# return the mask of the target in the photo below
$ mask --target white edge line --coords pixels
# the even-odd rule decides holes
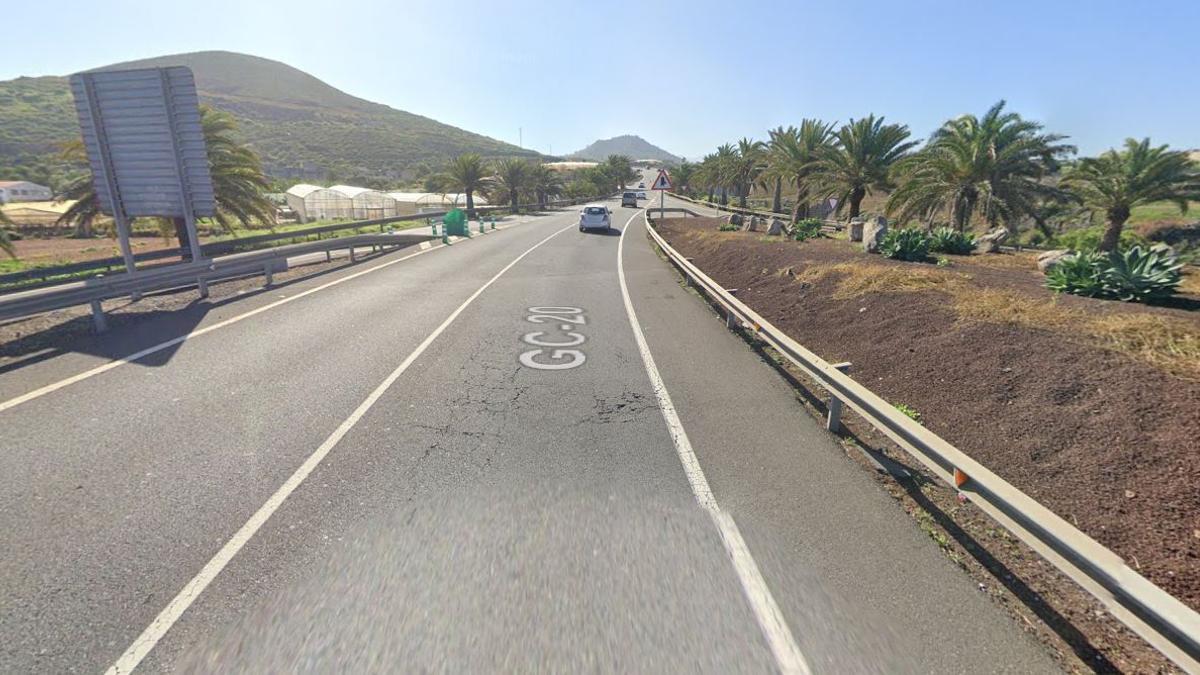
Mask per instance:
[[[623,265],[623,247],[629,227],[642,211],[640,209],[625,225],[618,243],[618,277],[625,307],[643,362],[665,422],[696,500],[709,514],[717,528],[755,617],[781,672],[787,675],[808,675],[811,671],[734,520],[721,510],[712,492],[656,365],[636,315],[628,288]]]
[[[44,386],[13,398],[0,402],[0,413],[32,400],[126,364],[137,361],[150,355],[212,331],[217,330],[258,314],[345,282],[437,249],[444,248],[445,244],[432,244],[428,241],[419,243],[417,252],[365,269],[244,313],[160,343]],[[452,243],[459,238],[451,237]],[[509,229],[510,225],[502,229]]]
[[[554,232],[515,258],[480,287],[460,305],[401,362],[270,497],[156,617],[106,672],[106,675],[115,675],[132,672],[241,549],[257,532],[284,502],[319,465],[328,454],[405,371],[455,320],[468,306],[505,273],[530,253],[557,235],[575,226],[573,223]]]

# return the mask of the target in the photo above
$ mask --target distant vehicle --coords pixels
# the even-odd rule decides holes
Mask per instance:
[[[640,199],[647,199],[647,193],[643,191],[639,191],[638,193],[637,191],[637,198]]]
[[[589,204],[584,207],[580,213],[579,229],[581,232],[593,229],[607,230],[611,228],[610,217],[611,211],[605,206],[601,204]]]
[[[638,185],[638,188],[645,188],[645,186],[644,182],[640,182]]]
[[[638,197],[635,192],[624,192],[622,195],[621,207],[630,206],[636,208],[638,205],[637,201]]]

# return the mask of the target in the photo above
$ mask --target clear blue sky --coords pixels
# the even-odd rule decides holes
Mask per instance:
[[[201,3],[130,0],[46,0],[6,6],[0,53],[0,80],[22,75],[61,74],[133,58],[210,49],[245,52],[290,63],[349,93],[515,143],[522,127],[526,147],[563,154],[598,138],[630,132],[691,159],[740,136],[764,137],[768,128],[813,116],[838,121],[872,112],[905,123],[922,138],[951,115],[982,111],[1002,97],[1017,111],[1071,137],[1084,153],[1094,153],[1137,135],[1189,149],[1200,145],[1200,0],[1093,1],[1059,0],[752,1],[734,2],[647,0],[638,3],[468,0],[357,0],[323,1],[211,0]]]

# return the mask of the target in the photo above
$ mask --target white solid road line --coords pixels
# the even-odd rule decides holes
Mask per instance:
[[[712,492],[652,356],[632,303],[623,266],[623,247],[630,224],[643,212],[639,210],[625,225],[618,243],[618,277],[625,307],[642,359],[664,419],[697,502],[709,513],[716,526],[758,623],[782,673],[807,675],[811,671],[734,520],[721,510]]]
[[[16,397],[0,402],[0,413],[19,405],[126,364],[137,361],[155,353],[187,341],[193,338],[228,326],[261,313],[318,292],[431,251],[445,247],[445,244],[426,245],[430,242],[422,242],[417,252],[351,274],[283,299],[274,302],[214,324],[157,344],[134,353],[47,385]],[[507,229],[513,225],[496,228]]]
[[[251,517],[159,614],[107,671],[107,675],[131,673],[187,610],[196,599],[283,503],[317,467],[328,454],[405,371],[455,320],[468,306],[505,273],[530,253],[557,235],[576,226],[572,223],[543,239],[515,258],[480,287],[460,305],[401,362],[277,490]]]

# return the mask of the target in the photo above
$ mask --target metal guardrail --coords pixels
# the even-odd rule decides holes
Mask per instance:
[[[207,285],[212,281],[259,274],[266,275],[266,285],[271,285],[273,273],[287,270],[287,258],[313,253],[347,248],[353,261],[356,247],[398,247],[412,245],[434,238],[433,236],[408,232],[391,234],[370,234],[307,242],[145,270],[99,277],[37,289],[21,291],[0,296],[0,320],[10,320],[83,304],[90,304],[95,328],[99,332],[106,330],[107,325],[101,302],[106,299],[128,295],[135,296],[149,292],[196,285],[202,298],[208,295]]]
[[[698,287],[727,313],[727,323],[741,322],[830,393],[838,408],[845,403],[936,475],[965,494],[967,498],[1100,601],[1111,614],[1186,671],[1200,674],[1200,615],[1129,567],[1120,557],[929,430],[897,411],[891,404],[839,370],[845,364],[830,365],[764,319],[673,249],[645,218],[649,234],[690,284]]]
[[[714,210],[745,215],[757,216],[761,218],[781,219],[786,222],[790,221],[790,214],[766,211],[716,204],[691,198],[674,192],[669,192],[672,197],[706,208],[710,208]],[[845,224],[833,219],[820,219],[825,230],[843,231]]]
[[[404,246],[435,238],[431,235],[405,232],[355,235],[274,247],[142,270],[18,291],[0,295],[0,320],[9,320],[83,304],[90,304],[95,328],[99,333],[107,329],[107,323],[101,304],[103,300],[126,295],[134,296],[153,291],[196,285],[202,297],[207,297],[207,284],[215,280],[259,274],[265,274],[267,285],[271,285],[272,273],[287,270],[287,258],[297,256],[346,248],[353,262],[355,248],[366,246]],[[254,244],[327,232],[379,225],[402,221],[439,218],[449,212],[441,211],[362,221],[355,221],[227,242],[239,245]],[[545,203],[547,207],[576,204],[592,200],[557,200]],[[492,206],[475,209],[484,213],[507,211],[512,207]],[[211,243],[204,248],[206,254],[213,250]],[[517,208],[532,208],[540,205],[528,204]]]
[[[382,233],[384,226],[392,223],[441,218],[449,211],[436,211],[360,221],[348,221],[315,227],[205,243],[200,247],[205,257],[212,257],[278,241],[289,240],[366,227],[379,226]],[[92,271],[99,272],[124,268],[124,260],[121,256],[103,259],[30,269],[0,275],[0,286],[38,279],[44,282],[21,286],[19,290],[27,290],[47,285],[62,283],[51,278],[72,275]],[[173,248],[136,254],[134,258],[136,263],[180,258],[178,250]],[[477,212],[489,215],[513,210],[511,206],[476,206]],[[547,202],[546,207],[572,205],[592,200],[556,200]],[[518,208],[525,209],[540,208],[540,204],[521,204]]]

